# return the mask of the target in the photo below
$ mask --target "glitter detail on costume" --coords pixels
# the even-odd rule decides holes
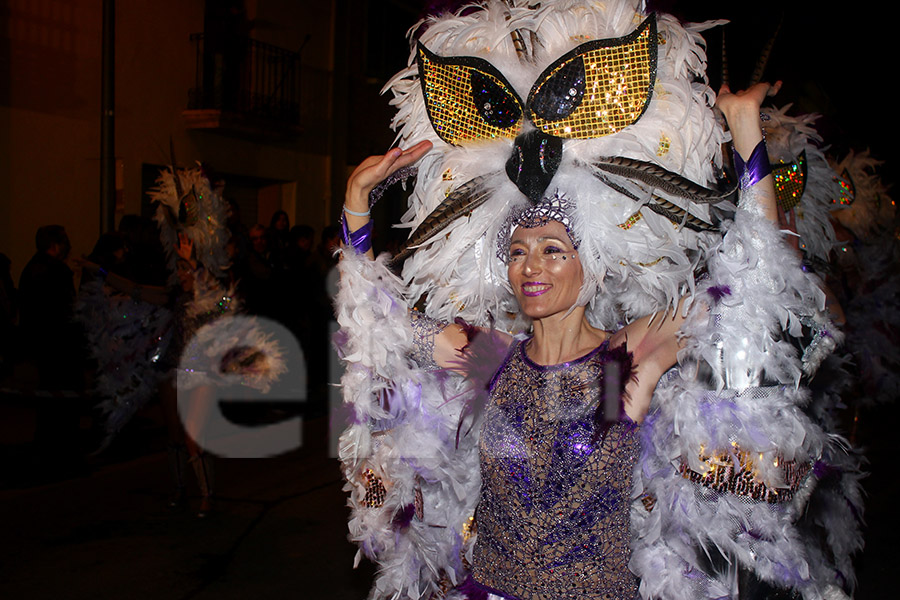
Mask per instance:
[[[800,202],[805,189],[807,160],[805,152],[802,152],[794,162],[777,164],[772,166],[777,201],[780,208],[786,212],[797,206]]]
[[[772,459],[775,466],[782,471],[785,488],[770,487],[758,478],[756,460],[748,451],[736,450],[732,453],[722,453],[709,456],[701,454],[700,459],[707,467],[706,473],[700,473],[693,470],[683,462],[679,470],[685,479],[720,492],[726,492],[756,500],[772,503],[787,502],[791,500],[805,481],[813,465],[809,462],[787,461],[780,457]],[[758,460],[765,460],[764,455],[760,454]]]
[[[462,529],[462,539],[464,544],[468,542],[475,534],[477,531],[475,523],[475,518],[472,514],[464,523]]]
[[[626,221],[616,226],[624,230],[629,230],[638,222],[643,218],[641,211],[639,210],[626,219]]]
[[[643,267],[649,267],[654,266],[663,260],[664,257],[660,257],[650,262],[636,262],[637,265]],[[619,265],[628,267],[628,263],[624,261],[619,261]]]
[[[663,157],[669,152],[671,144],[671,140],[667,136],[663,134],[660,139],[657,154],[658,157]]]
[[[509,259],[509,248],[513,231],[518,227],[529,229],[546,226],[550,221],[558,221],[564,226],[574,249],[578,249],[579,244],[571,227],[571,220],[570,216],[574,207],[565,197],[557,195],[546,198],[536,205],[523,205],[517,209],[513,209],[500,229],[497,241],[497,256],[506,263]]]
[[[435,336],[443,330],[447,324],[432,318],[417,310],[411,310],[409,314],[413,337],[413,352],[410,356],[422,370],[436,370],[440,368],[434,360]]]
[[[421,84],[429,117],[435,131],[445,142],[456,145],[469,140],[504,137],[516,138],[522,118],[521,102],[502,74],[485,60],[473,57],[446,58],[435,55],[419,43],[418,50],[418,62]]]
[[[386,495],[386,489],[382,481],[371,468],[367,468],[362,473],[366,490],[365,496],[362,504],[369,508],[380,508],[384,503]]]
[[[832,204],[838,204],[844,206],[849,206],[854,202],[856,194],[855,186],[849,172],[845,169],[840,177],[835,176],[834,178],[840,188],[840,197],[832,200]]]
[[[665,257],[661,257],[649,262],[639,262],[635,263],[642,267],[649,267],[654,266],[661,262],[664,258]]]
[[[181,199],[179,203],[178,219],[179,223],[187,227],[191,227],[197,224],[199,220],[199,210],[198,201],[202,199],[202,195],[198,196],[196,190],[192,187]]]
[[[477,516],[478,534],[474,548],[473,577],[479,584],[515,598],[592,599],[633,600],[637,594],[637,580],[628,569],[631,475],[639,449],[637,426],[629,420],[611,420],[606,427],[598,426],[594,413],[603,396],[604,374],[618,359],[622,349],[609,350],[608,341],[584,357],[556,366],[538,366],[526,356],[526,342],[518,343],[493,384],[480,439],[482,490]]]
[[[414,490],[414,503],[415,515],[418,520],[421,521],[424,519],[424,502],[423,493],[421,487],[421,482],[417,480],[416,486]]]
[[[657,55],[657,32],[655,16],[649,16],[633,34],[619,38],[590,41],[579,46],[559,59],[543,72],[529,94],[528,103],[531,119],[537,128],[549,135],[572,139],[591,139],[615,133],[634,123],[642,116],[650,101],[656,75]]]

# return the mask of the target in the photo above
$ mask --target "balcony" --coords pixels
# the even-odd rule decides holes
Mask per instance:
[[[189,94],[187,110],[181,112],[188,129],[213,131],[250,139],[275,141],[292,139],[302,132],[300,124],[301,69],[300,54],[248,38],[215,40],[202,33],[190,35],[195,47],[195,83]]]

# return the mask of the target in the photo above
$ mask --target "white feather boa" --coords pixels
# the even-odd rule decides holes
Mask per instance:
[[[466,390],[461,377],[440,372],[422,372],[407,358],[412,348],[412,334],[407,313],[406,295],[401,282],[386,268],[384,255],[375,262],[346,251],[340,264],[341,284],[337,302],[341,332],[337,339],[338,350],[347,367],[341,382],[344,401],[351,409],[351,423],[340,438],[339,453],[350,494],[350,539],[360,545],[357,563],[362,555],[377,561],[380,568],[370,598],[428,598],[443,585],[458,585],[466,576],[461,557],[471,553],[471,543],[465,543],[463,529],[478,500],[480,485],[476,427],[464,422],[457,446],[457,430]],[[370,468],[385,486],[383,505],[370,508],[363,503],[367,491],[363,472]],[[416,504],[416,494],[421,494],[424,511],[415,516],[408,513]]]
[[[816,481],[811,473],[791,502],[772,504],[725,492],[718,492],[689,481],[680,474],[682,464],[701,474],[708,470],[700,455],[747,453],[753,458],[756,479],[776,490],[786,485],[780,463],[815,463],[835,442],[801,410],[809,400],[808,390],[798,387],[803,369],[796,349],[781,334],[800,337],[803,318],[823,309],[823,295],[817,283],[800,270],[799,259],[783,244],[782,235],[765,218],[746,210],[739,210],[735,221],[709,260],[709,278],[683,330],[686,344],[679,357],[680,368],[660,384],[654,397],[654,408],[643,427],[642,456],[637,475],[635,495],[656,498],[652,511],[637,501],[632,508],[632,527],[636,534],[631,567],[641,578],[642,597],[678,600],[731,596],[736,590],[738,568],[751,571],[757,578],[783,588],[795,588],[808,600],[840,592],[831,579],[832,571],[813,563],[797,521]],[[716,572],[707,565],[706,554],[719,552],[733,562],[724,572]],[[711,386],[703,381],[703,373],[711,373]]]
[[[830,220],[832,211],[840,208],[841,188],[837,173],[832,169],[821,149],[817,145],[823,141],[813,125],[818,116],[813,114],[794,116],[786,114],[792,105],[787,105],[779,109],[765,108],[760,111],[768,118],[763,124],[771,166],[796,161],[804,152],[806,157],[806,169],[805,186],[799,205],[795,207],[796,226],[802,248],[810,257],[827,263],[831,252],[837,244],[835,232]]]

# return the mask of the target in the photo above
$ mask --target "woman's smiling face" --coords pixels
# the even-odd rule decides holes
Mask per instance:
[[[513,232],[509,250],[508,278],[523,313],[532,318],[543,318],[558,314],[565,315],[576,303],[583,281],[583,269],[575,249],[564,226],[559,221],[551,221],[544,226],[532,228],[519,227]]]

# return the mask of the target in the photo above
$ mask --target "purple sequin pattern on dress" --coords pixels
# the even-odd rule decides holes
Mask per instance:
[[[629,570],[630,548],[629,512],[632,474],[638,453],[638,427],[626,417],[597,432],[598,424],[595,413],[603,395],[603,375],[624,351],[608,349],[608,341],[584,357],[561,365],[541,366],[528,359],[523,341],[514,349],[494,381],[480,440],[482,488],[477,514],[477,538],[474,553],[474,578],[483,588],[501,596],[523,600],[602,599],[631,600],[637,597],[637,580]]]

